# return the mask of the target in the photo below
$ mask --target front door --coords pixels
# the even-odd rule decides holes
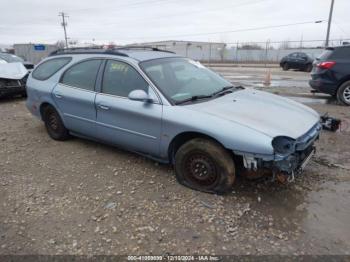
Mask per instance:
[[[95,100],[96,96],[95,87],[96,78],[101,64],[101,60],[97,59],[84,61],[74,65],[67,70],[63,75],[60,81],[53,90],[53,97],[62,115],[64,123],[67,129],[91,137],[95,137],[96,133],[96,117]]]
[[[153,90],[137,70],[130,65],[126,63],[114,60],[108,60],[106,64],[101,87],[101,92],[97,94],[95,103],[97,112],[97,136],[101,139],[126,148],[127,149],[155,156],[159,156],[159,151],[161,127],[162,107],[157,98]],[[143,90],[149,93],[150,96],[154,98],[154,102],[145,102],[135,101],[128,99],[128,94],[134,90]]]

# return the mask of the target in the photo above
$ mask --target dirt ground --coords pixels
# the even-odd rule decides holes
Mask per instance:
[[[211,195],[190,190],[178,184],[171,166],[158,164],[143,157],[105,145],[76,138],[61,143],[49,138],[42,123],[32,117],[26,109],[24,99],[1,99],[0,104],[0,254],[83,254],[87,255],[106,254],[214,254],[218,255],[233,254],[350,254],[350,109],[332,103],[305,101],[320,113],[328,113],[345,121],[340,132],[333,133],[324,131],[317,145],[318,150],[302,176],[296,178],[296,182],[287,186],[264,181],[248,181],[239,177],[231,194],[223,196]],[[252,87],[260,83],[266,71],[259,69],[245,69],[246,75],[256,75],[250,78],[237,76],[243,73],[236,69],[224,69],[224,73],[237,81]],[[309,91],[305,83],[306,74],[299,72],[280,73],[280,69],[273,69],[282,82],[277,88],[286,88],[283,77],[295,78],[295,91]],[[287,91],[293,90],[292,84]]]

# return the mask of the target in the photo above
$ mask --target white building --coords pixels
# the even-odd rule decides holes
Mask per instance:
[[[52,52],[57,50],[58,49],[57,45],[43,44],[36,44],[31,43],[27,44],[15,44],[13,45],[14,49],[16,55],[22,58],[27,61],[31,62],[35,64],[39,63],[42,59],[46,57]]]
[[[156,47],[160,49],[163,49],[175,52],[177,54],[188,57],[193,59],[207,62],[210,61],[222,61],[225,56],[225,52],[227,52],[225,43],[211,42],[182,41],[178,40],[168,40],[166,41],[152,42],[136,44],[138,45],[142,45]]]

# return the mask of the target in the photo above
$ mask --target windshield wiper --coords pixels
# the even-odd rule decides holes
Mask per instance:
[[[181,104],[188,102],[190,102],[203,99],[211,98],[214,96],[212,95],[198,95],[194,96],[190,97],[190,98],[175,102],[176,105]]]
[[[217,96],[224,95],[230,93],[232,93],[232,90],[230,89],[236,88],[232,85],[230,86],[226,86],[221,89],[218,91],[213,93],[212,96]]]

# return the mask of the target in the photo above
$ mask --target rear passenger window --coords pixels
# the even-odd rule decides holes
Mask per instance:
[[[94,90],[97,74],[102,60],[96,59],[92,60],[90,60],[78,63],[79,64],[74,65],[66,71],[61,79],[60,83],[70,86],[84,89],[92,91]]]
[[[45,80],[49,78],[66,65],[70,62],[72,58],[70,57],[60,57],[62,58],[57,58],[51,59],[42,63],[33,71],[32,76],[34,79],[41,80]]]
[[[127,97],[131,91],[136,90],[144,90],[147,94],[149,85],[143,78],[134,68],[127,64],[122,62],[117,61],[109,60],[106,65],[103,79],[102,92],[108,94],[124,97]]]

